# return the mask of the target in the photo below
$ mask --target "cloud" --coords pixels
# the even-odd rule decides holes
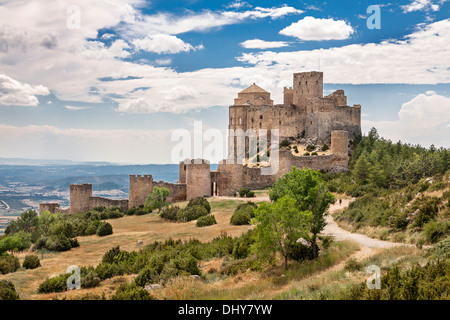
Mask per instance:
[[[432,91],[428,91],[425,93],[419,94],[409,101],[403,104],[398,113],[399,120],[393,121],[376,121],[362,120],[364,127],[376,127],[381,135],[386,138],[396,141],[401,140],[404,142],[415,144],[420,144],[427,147],[433,144],[439,146],[448,147],[450,144],[450,97],[439,95]]]
[[[347,39],[355,32],[351,25],[345,21],[332,19],[316,18],[308,16],[289,26],[283,29],[279,32],[280,34],[297,38],[301,40],[311,41],[334,40],[340,40]]]
[[[17,106],[37,106],[39,103],[38,99],[35,95],[50,95],[49,89],[41,85],[36,86],[20,82],[9,77],[3,74],[0,74],[0,105]]]
[[[439,11],[440,7],[442,3],[446,2],[446,0],[435,1],[427,0],[415,0],[413,1],[407,5],[400,6],[403,10],[405,14],[406,13],[417,11]]]
[[[272,93],[272,98],[277,102],[282,102],[282,87],[292,85],[292,73],[315,70],[319,61],[327,83],[395,83],[430,84],[450,82],[450,70],[447,65],[450,48],[450,19],[421,26],[405,38],[388,40],[378,43],[356,44],[325,49],[278,52],[266,51],[245,53],[238,58],[244,65],[225,68],[207,68],[186,72],[180,72],[168,66],[169,60],[152,61],[131,59],[135,49],[133,40],[145,38],[155,34],[173,35],[188,30],[209,30],[221,21],[225,23],[237,23],[250,19],[259,19],[263,16],[272,19],[298,10],[292,7],[258,8],[231,13],[228,17],[221,12],[203,11],[199,13],[188,12],[183,17],[165,13],[143,16],[125,0],[111,0],[107,2],[92,2],[85,0],[77,1],[82,9],[82,29],[70,30],[65,27],[67,16],[65,12],[69,1],[44,0],[31,2],[10,2],[0,8],[0,21],[16,29],[18,34],[51,35],[55,37],[54,46],[31,45],[38,37],[22,36],[20,44],[8,45],[8,52],[0,51],[0,68],[5,73],[24,83],[34,83],[37,78],[40,84],[49,89],[59,100],[114,104],[118,112],[136,112],[140,113],[167,112],[177,113],[217,106],[229,106],[238,92],[254,82]],[[105,43],[97,39],[98,30],[110,30],[120,36],[119,29],[139,19],[136,27],[139,32],[131,36]],[[167,91],[177,87],[185,99],[176,99]],[[154,21],[147,26],[156,28],[144,28],[149,21]],[[159,27],[163,32],[155,32]],[[159,22],[151,20],[161,18]]]
[[[90,109],[93,107],[87,107],[71,106],[67,105],[63,107],[66,109],[72,111],[77,111]]]
[[[248,2],[236,0],[236,1],[233,2],[226,6],[224,6],[228,9],[239,9],[248,7],[252,7]]]
[[[166,34],[175,35],[193,31],[202,32],[228,25],[237,24],[249,19],[261,19],[265,18],[278,19],[291,14],[300,14],[304,11],[288,6],[283,6],[279,7],[267,8],[257,7],[251,10],[243,11],[212,11],[208,10],[187,14],[180,16],[169,13],[158,13],[153,15],[137,16],[132,23],[122,24],[117,30],[124,36],[134,38],[139,38],[155,34]]]
[[[258,39],[251,39],[253,40],[248,40],[244,42],[240,43],[241,46],[248,49],[264,49],[277,48],[289,46],[289,42],[279,41],[266,41]]]
[[[194,51],[199,49],[203,49],[203,46],[201,45],[194,47],[190,44],[183,41],[175,36],[162,34],[157,34],[155,35],[149,36],[143,39],[137,39],[133,41],[133,45],[139,50],[150,52],[154,52],[160,54],[164,53],[167,54],[173,54],[181,52],[185,52]]]
[[[0,139],[0,148],[4,157],[12,157],[30,158],[30,154],[36,159],[70,159],[76,161],[105,161],[131,163],[166,163],[171,157],[171,150],[173,146],[170,139],[172,130],[98,130],[69,128],[65,129],[52,126],[13,126],[0,124],[0,137],[8,137],[8,139]],[[158,146],[158,152],[155,152],[155,146]]]
[[[254,53],[245,53],[238,59],[258,68],[265,68],[274,73],[276,69],[280,75],[285,72],[286,76],[293,71],[297,72],[315,70],[319,61],[327,83],[349,83],[354,84],[387,83],[432,84],[450,82],[450,69],[448,65],[448,57],[450,53],[450,18],[426,25],[422,25],[414,32],[401,39],[392,39],[383,41],[379,43],[355,44],[339,47],[334,47],[327,49],[317,49],[308,51],[282,52],[267,51]]]

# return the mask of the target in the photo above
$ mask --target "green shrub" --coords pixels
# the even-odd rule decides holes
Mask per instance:
[[[315,146],[313,145],[309,145],[306,147],[306,151],[311,152],[315,150]]]
[[[286,147],[290,145],[291,143],[289,140],[285,139],[281,141],[280,146],[281,147]]]
[[[0,300],[20,300],[19,295],[18,295],[12,282],[5,280],[0,280]]]
[[[136,209],[135,214],[135,215],[140,216],[148,214],[152,212],[152,210],[148,207],[143,206],[145,207],[140,207]]]
[[[329,150],[329,146],[326,144],[324,144],[321,150],[324,151],[325,151]]]
[[[334,241],[332,236],[319,236],[319,240],[320,239],[322,243],[322,247],[327,250]]]
[[[308,260],[312,260],[314,257],[313,247],[311,246],[307,246],[299,242],[291,242],[287,247],[287,252],[288,258],[294,260],[299,261]],[[318,246],[317,249],[317,255],[319,251],[319,250]]]
[[[14,272],[20,268],[20,263],[18,259],[18,258],[13,255],[5,254],[1,255],[0,256],[0,274],[6,274]]]
[[[255,241],[255,237],[254,239],[255,232],[254,230],[250,230],[245,234],[238,238],[233,247],[232,256],[236,259],[240,259],[247,258],[249,255],[251,251],[251,246]]]
[[[255,197],[255,192],[253,191],[248,191],[246,196],[249,198]]]
[[[338,294],[338,299],[365,300],[448,300],[448,288],[450,284],[450,262],[438,260],[439,261],[430,261],[424,266],[417,265],[406,271],[401,272],[397,264],[390,268],[386,274],[381,277],[381,289],[375,290],[368,289],[365,281],[359,284],[351,286]]]
[[[134,282],[130,284],[124,284],[120,285],[115,294],[111,296],[111,300],[154,300],[154,299],[146,290],[141,287],[136,285]]]
[[[347,260],[345,264],[344,269],[350,272],[360,271],[362,268],[362,264],[355,259],[353,258],[351,258]]]
[[[315,156],[319,154],[317,152],[313,152],[312,151],[311,156]]]
[[[310,153],[308,152],[306,152],[302,155],[305,156],[310,156]]]
[[[231,218],[230,220],[230,224],[235,225],[249,225],[251,221],[251,217],[249,213],[243,210],[241,210],[239,211],[234,213]]]
[[[35,269],[41,266],[39,257],[36,255],[27,255],[24,260],[23,265],[24,268],[27,269]]]
[[[101,280],[96,272],[92,270],[89,270],[84,276],[82,271],[81,282],[81,287],[84,288],[92,288],[96,287],[100,284]]]
[[[137,209],[137,208],[133,206],[134,207],[128,208],[130,209],[126,210],[124,214],[127,215],[135,215],[135,213]]]
[[[235,260],[227,258],[225,258],[220,268],[220,273],[224,275],[235,275],[241,272],[244,272],[249,269],[251,270],[255,270],[257,269],[255,261],[255,257],[253,255],[243,259]]]
[[[188,206],[180,210],[179,211],[177,215],[177,220],[182,221],[188,222],[189,221],[196,220],[199,218],[208,214],[207,209],[203,206],[197,205],[193,205],[195,206]]]
[[[250,190],[246,188],[241,188],[239,191],[239,196],[241,197],[245,197]]]
[[[177,219],[178,212],[181,210],[179,206],[171,206],[167,208],[160,213],[161,218],[166,219],[173,221],[176,221]]]
[[[235,225],[245,225],[250,224],[251,220],[254,216],[254,209],[258,207],[257,206],[256,204],[250,201],[249,202],[241,204],[236,207],[235,211],[230,220],[230,224]]]
[[[51,237],[47,239],[45,246],[48,250],[53,251],[57,251],[59,252],[71,250],[72,246],[70,241],[66,236],[62,235],[52,235]]]
[[[101,280],[105,280],[108,279],[125,274],[125,268],[121,265],[109,263],[100,263],[95,269],[95,271]]]
[[[148,266],[143,269],[135,279],[135,283],[140,287],[144,287],[148,284],[156,283],[159,282],[159,275],[157,271],[149,266]]]
[[[101,223],[96,233],[99,236],[105,236],[113,234],[113,229],[110,223],[106,222],[102,222],[104,223]]]
[[[438,220],[431,221],[424,225],[423,230],[426,240],[431,243],[435,243],[439,241],[442,237],[448,234],[450,229],[449,223],[440,219]]]
[[[200,205],[198,206],[202,206],[207,210],[207,214],[211,212],[211,207],[209,202],[208,201],[205,197],[197,197],[190,200],[187,206],[190,207]]]
[[[447,236],[446,238],[440,241],[433,246],[430,250],[431,253],[434,258],[443,260],[450,259],[450,236]]]
[[[71,274],[67,273],[51,278],[47,279],[39,285],[38,290],[39,293],[44,293],[63,292],[67,290],[68,290],[67,285],[67,281]]]
[[[217,222],[214,216],[209,214],[210,215],[203,216],[198,219],[196,223],[196,226],[199,227],[209,226],[212,225],[217,224]]]

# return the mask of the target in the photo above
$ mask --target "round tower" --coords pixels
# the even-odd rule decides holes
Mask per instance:
[[[348,154],[348,132],[343,130],[333,130],[331,133],[331,151],[334,156],[333,166],[337,167],[341,167],[348,168],[348,163],[349,159]]]

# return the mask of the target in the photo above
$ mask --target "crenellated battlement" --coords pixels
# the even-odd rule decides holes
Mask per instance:
[[[236,163],[220,162],[218,170],[211,172],[209,160],[201,159],[186,159],[179,163],[179,178],[176,184],[163,181],[154,181],[152,175],[143,175],[129,174],[129,200],[116,200],[92,196],[92,184],[70,185],[70,214],[88,210],[95,206],[119,206],[122,210],[143,205],[155,187],[164,187],[170,190],[169,202],[184,201],[197,197],[219,195],[232,195],[241,188],[259,188],[272,185],[280,176],[290,171],[293,166],[310,168],[323,171],[344,171],[348,169],[348,141],[361,134],[361,105],[348,106],[344,90],[337,90],[327,96],[323,97],[323,72],[312,71],[293,74],[293,87],[283,87],[283,104],[274,104],[269,92],[254,84],[238,93],[233,105],[229,107],[229,129],[253,130],[257,132],[262,129],[270,133],[273,128],[279,130],[280,141],[285,139],[310,141],[319,141],[318,144],[331,143],[331,154],[304,156],[292,154],[291,150],[279,150],[279,169],[273,175],[261,175],[261,167],[251,167]],[[248,151],[248,141],[243,142],[235,136],[229,135],[229,159],[236,159],[237,151]],[[39,206],[44,211],[64,211],[55,203],[44,203]]]

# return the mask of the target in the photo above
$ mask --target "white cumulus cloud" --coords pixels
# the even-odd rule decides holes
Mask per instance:
[[[289,43],[284,41],[267,41],[259,39],[251,39],[240,43],[241,46],[248,49],[264,49],[277,48],[289,46]]]
[[[142,39],[137,39],[133,41],[133,45],[139,50],[150,52],[154,52],[160,54],[164,53],[167,54],[173,54],[181,52],[188,52],[194,50],[203,49],[203,46],[201,45],[195,47],[190,44],[185,42],[176,36],[163,34],[157,34],[146,37]]]
[[[439,95],[432,91],[427,92],[420,94],[402,105],[398,113],[398,120],[394,121],[376,121],[362,120],[364,126],[369,127],[376,127],[381,135],[386,138],[396,141],[401,140],[408,143],[419,144],[427,147],[434,143],[437,146],[450,147],[450,97]]]
[[[50,95],[49,89],[41,85],[31,85],[26,83],[22,83],[3,74],[0,74],[0,105],[17,106],[37,106],[39,103],[38,99],[35,95]]]
[[[305,41],[338,40],[348,39],[354,32],[353,28],[347,21],[330,19],[316,18],[308,16],[289,26],[283,29],[279,32],[280,34],[297,38]]]
[[[439,11],[441,5],[448,0],[440,0],[436,1],[426,0],[413,0],[412,2],[406,5],[401,6],[402,10],[403,9],[404,13],[407,13],[417,11]]]

